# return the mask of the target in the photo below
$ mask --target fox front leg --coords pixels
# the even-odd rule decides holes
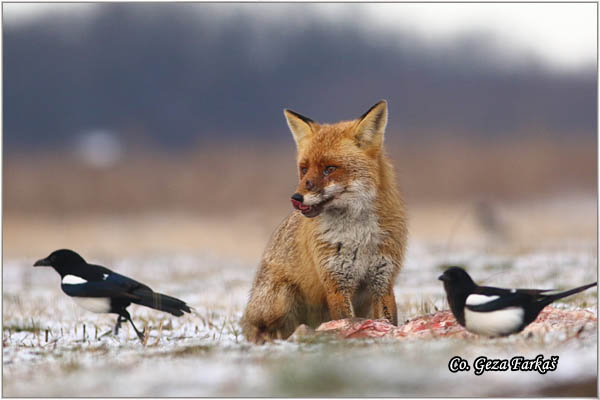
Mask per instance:
[[[374,299],[373,304],[373,319],[386,319],[396,326],[398,325],[397,307],[394,293],[393,289],[393,285],[390,285],[386,293],[382,296],[378,296]]]
[[[330,314],[332,320],[336,320],[348,318],[353,318],[355,315],[351,299],[352,297],[349,291],[343,291],[338,287],[332,286],[326,287],[327,293],[327,302]]]
[[[323,283],[326,291],[326,299],[332,321],[333,320],[356,317],[352,302],[352,299],[357,287],[356,283],[358,279],[352,274],[351,264],[347,263],[343,258],[335,257],[329,264],[327,270],[324,275]]]
[[[383,257],[369,270],[368,279],[368,286],[372,296],[372,304],[373,318],[378,319],[385,318],[394,325],[398,325],[397,308],[393,287],[393,273],[394,269],[392,263],[384,257]]]

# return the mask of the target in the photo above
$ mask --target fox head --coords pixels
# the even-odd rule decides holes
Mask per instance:
[[[288,109],[284,110],[286,120],[296,143],[299,179],[299,186],[291,199],[293,207],[301,211],[303,215],[310,218],[318,216],[325,210],[337,209],[341,211],[359,212],[365,207],[371,205],[375,197],[379,181],[382,149],[387,119],[387,103],[383,99],[356,120],[339,122],[334,124],[321,124]]]

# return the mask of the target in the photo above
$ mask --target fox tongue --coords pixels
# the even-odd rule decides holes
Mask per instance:
[[[312,207],[304,205],[300,202],[294,199],[291,200],[291,201],[294,208],[295,208],[302,211],[306,211],[310,209]]]

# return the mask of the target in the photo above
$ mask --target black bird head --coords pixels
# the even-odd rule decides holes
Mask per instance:
[[[453,313],[459,322],[464,326],[464,317],[463,310],[467,297],[474,292],[477,286],[465,270],[456,266],[454,266],[447,269],[443,274],[437,278],[443,282],[449,305]]]
[[[446,287],[451,286],[457,289],[463,289],[467,291],[475,289],[476,285],[472,279],[466,271],[460,267],[454,266],[447,269],[443,274],[438,277],[438,279],[444,282],[445,289]]]
[[[33,267],[42,266],[49,266],[53,267],[56,271],[62,274],[67,273],[72,269],[78,268],[76,267],[82,264],[86,264],[86,262],[80,255],[75,252],[71,250],[65,249],[61,249],[53,252],[47,257],[39,260],[34,263]]]

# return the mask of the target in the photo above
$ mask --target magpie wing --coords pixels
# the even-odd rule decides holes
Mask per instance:
[[[541,290],[535,289],[508,289],[495,287],[485,286],[480,286],[475,290],[474,294],[479,294],[491,296],[502,296],[509,295],[517,293],[529,295],[534,296],[534,297],[547,292],[556,291],[553,289],[545,289]]]
[[[554,289],[545,289],[541,290],[537,289],[510,289],[482,286],[477,288],[474,294],[479,294],[489,296],[500,296],[496,299],[483,304],[473,305],[466,305],[466,307],[475,312],[490,312],[499,310],[510,307],[523,306],[544,297],[543,293],[555,291]]]
[[[539,293],[529,293],[521,291],[509,292],[510,293],[498,294],[494,294],[500,297],[489,302],[476,305],[465,305],[470,310],[476,312],[489,312],[496,311],[511,307],[522,307],[534,301],[539,297]]]
[[[92,265],[96,270],[104,274],[103,281],[112,283],[123,288],[123,290],[130,292],[134,290],[143,289],[151,290],[148,286],[144,284],[133,279],[115,272],[105,267],[97,265]]]
[[[126,298],[134,300],[139,299],[139,296],[130,293],[122,287],[111,282],[103,281],[90,281],[90,282],[79,284],[71,284],[61,285],[62,289],[67,295],[77,297],[97,297]]]
[[[95,272],[102,273],[102,279],[99,275],[95,280],[86,283],[73,285],[62,285],[64,291],[67,295],[82,297],[120,297],[132,299],[140,299],[140,296],[134,292],[148,293],[153,291],[148,286],[126,276],[116,273],[105,267],[97,265],[91,265]]]
[[[129,292],[142,289],[151,290],[148,286],[142,283],[130,278],[120,274],[113,272],[106,277],[105,281],[116,285]]]

